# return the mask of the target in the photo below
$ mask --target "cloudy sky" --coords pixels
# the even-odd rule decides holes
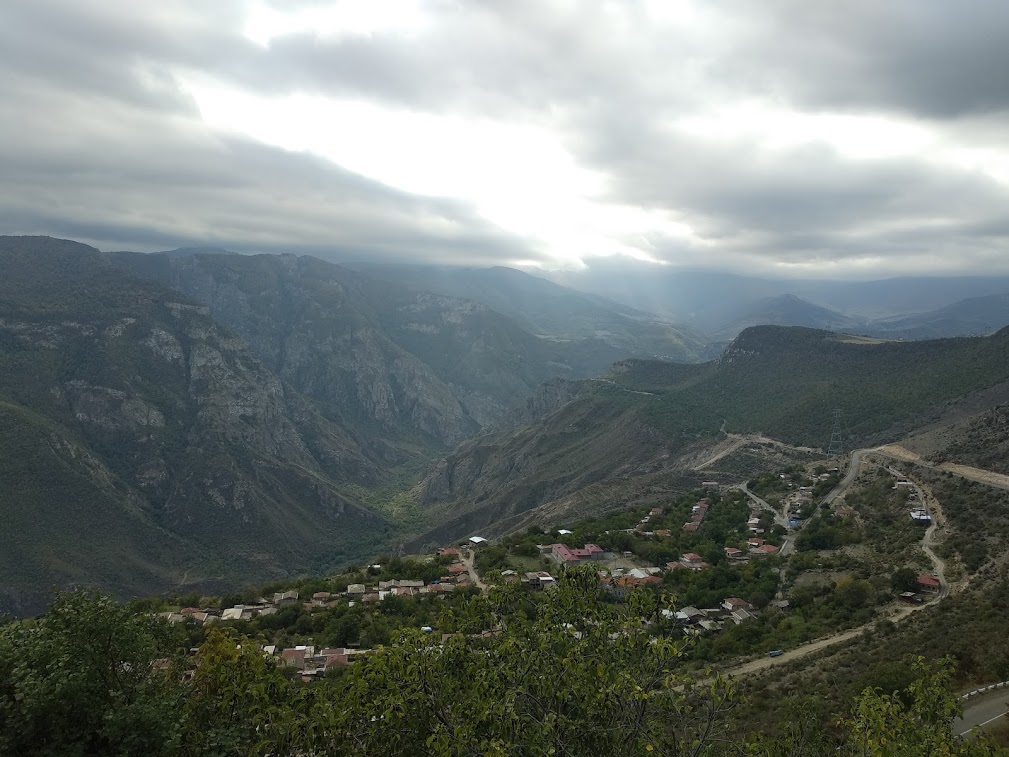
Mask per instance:
[[[843,2],[708,0],[212,0],[2,0],[0,15],[0,233],[43,233],[80,239],[107,249],[159,249],[211,244],[245,251],[295,251],[353,259],[400,259],[573,268],[604,256],[792,276],[876,276],[900,272],[1009,272],[1009,8],[1005,0],[850,0]]]

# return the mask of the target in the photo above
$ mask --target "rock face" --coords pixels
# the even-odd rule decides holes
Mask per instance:
[[[0,511],[14,527],[0,532],[0,572],[12,578],[0,593],[0,610],[34,611],[50,587],[84,581],[124,594],[151,592],[182,583],[202,587],[249,582],[323,566],[343,556],[362,556],[384,543],[390,524],[355,501],[346,488],[379,482],[387,452],[325,416],[316,404],[277,377],[239,336],[214,321],[208,307],[182,298],[178,293],[111,268],[97,251],[48,239],[0,239],[0,431],[4,487],[0,494]]]
[[[371,556],[402,537],[375,492],[412,474],[485,429],[506,422],[513,407],[524,419],[546,416],[578,392],[570,380],[596,373],[622,354],[618,348],[592,339],[577,343],[537,337],[482,303],[405,287],[307,257],[264,255],[102,253],[84,245],[41,237],[0,237],[0,511],[12,527],[0,531],[0,574],[11,579],[0,590],[0,610],[33,611],[43,604],[49,587],[89,582],[125,596],[181,587],[207,589],[239,586]],[[447,458],[423,484],[425,502],[436,504],[468,491],[504,502],[507,487],[492,493],[511,477],[524,480],[541,469],[536,459],[540,439],[484,453],[479,443]],[[566,490],[568,474],[548,472],[542,491]],[[573,420],[549,432],[570,443],[580,425]],[[542,492],[521,491],[512,510],[539,499]],[[542,382],[556,379],[530,400]]]

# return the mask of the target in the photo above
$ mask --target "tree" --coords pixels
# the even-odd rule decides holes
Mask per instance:
[[[178,714],[182,690],[175,683],[185,643],[180,630],[151,615],[137,614],[112,600],[84,590],[58,595],[47,613],[38,621],[14,623],[0,627],[0,754],[162,754],[171,752],[181,736]]]
[[[488,619],[495,631],[489,636],[456,633],[443,640],[411,629],[400,642],[371,655],[340,678],[340,693],[317,701],[310,720],[323,726],[302,749],[363,754],[483,754],[502,755],[655,753],[676,754],[705,743],[723,726],[722,716],[732,705],[732,686],[719,678],[695,689],[691,677],[679,671],[685,642],[655,637],[644,619],[659,614],[656,596],[634,593],[625,607],[596,602],[597,581],[591,570],[572,570],[562,577],[559,588],[534,598],[512,585],[493,589],[490,597],[473,596],[461,616]],[[520,611],[532,602],[534,612]]]
[[[891,577],[891,585],[894,591],[898,593],[917,591],[918,587],[917,580],[917,574],[910,567],[902,567],[895,571]]]

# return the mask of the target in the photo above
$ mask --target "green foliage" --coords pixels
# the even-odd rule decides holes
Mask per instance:
[[[181,739],[178,709],[184,694],[174,682],[181,673],[178,652],[181,646],[177,630],[150,616],[140,615],[108,599],[82,590],[58,596],[47,614],[37,621],[14,623],[0,627],[0,753],[26,755],[159,754],[172,752]],[[163,657],[165,662],[155,668],[154,661]]]
[[[870,684],[857,696],[850,714],[832,727],[821,708],[801,708],[784,734],[745,740],[731,733],[728,718],[739,702],[734,685],[715,676],[702,682],[684,666],[685,641],[656,634],[661,606],[654,595],[635,592],[624,607],[597,602],[595,578],[590,570],[573,570],[549,594],[529,595],[512,586],[474,595],[448,613],[442,624],[460,629],[444,637],[410,630],[340,673],[310,685],[296,683],[247,637],[212,628],[183,676],[182,638],[167,624],[85,591],[59,597],[45,618],[0,626],[0,752],[22,754],[277,755],[281,754],[442,755],[640,754],[679,755],[747,754],[772,756],[825,754],[897,756],[927,754],[970,757],[992,753],[984,740],[961,743],[952,734],[951,720],[959,711],[959,698],[950,693],[952,665],[926,666],[921,662]]]

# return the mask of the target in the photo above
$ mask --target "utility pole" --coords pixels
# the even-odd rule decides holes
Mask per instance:
[[[837,407],[833,412],[833,425],[831,438],[827,453],[828,457],[839,456],[843,454],[844,450],[841,428],[842,410]]]

